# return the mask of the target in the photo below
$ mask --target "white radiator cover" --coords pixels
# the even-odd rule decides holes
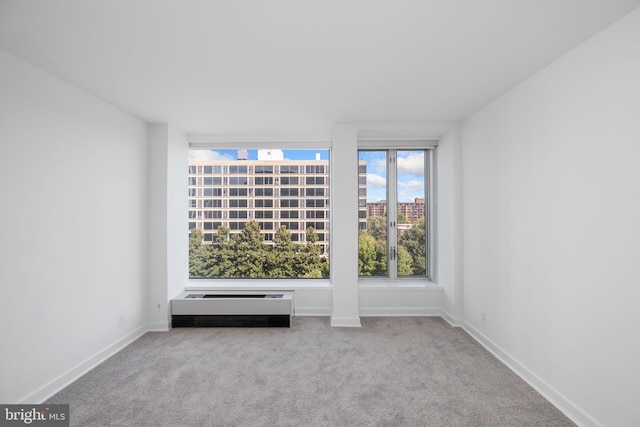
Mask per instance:
[[[171,315],[285,315],[294,316],[294,292],[290,291],[187,291],[171,300]],[[215,298],[210,297],[206,296],[215,296]]]

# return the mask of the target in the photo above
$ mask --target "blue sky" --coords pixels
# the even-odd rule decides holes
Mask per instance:
[[[316,157],[316,153],[320,153],[321,160],[329,160],[329,150],[324,149],[316,150],[298,150],[300,149],[290,150],[284,149],[283,151],[285,159],[298,160],[315,160]],[[237,154],[238,150],[211,150],[213,151],[222,157],[227,158],[232,160],[237,158]],[[257,160],[257,156],[258,150],[254,149],[249,149],[249,160]]]
[[[398,202],[413,202],[416,197],[425,197],[424,186],[424,151],[397,151]],[[387,171],[386,156],[386,152],[382,151],[359,151],[359,159],[367,161],[367,202],[376,202],[387,198],[386,191]]]

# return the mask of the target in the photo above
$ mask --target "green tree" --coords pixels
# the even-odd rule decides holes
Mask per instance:
[[[284,225],[281,225],[274,235],[273,241],[277,248],[290,250],[293,249],[293,244],[291,234]]]
[[[189,278],[205,278],[204,267],[205,260],[204,251],[202,247],[202,242],[203,232],[196,228],[192,228],[189,233]]]
[[[216,233],[215,238],[216,243],[220,244],[224,244],[224,243],[229,241],[230,235],[230,228],[223,226],[219,226]]]
[[[207,278],[229,278],[238,276],[237,269],[236,248],[237,244],[236,240],[231,238],[230,229],[224,226],[219,226],[214,237],[214,244],[210,246],[210,251],[208,255],[206,275]]]
[[[387,275],[387,245],[385,241],[377,241],[376,244],[376,275],[383,276]]]
[[[260,231],[260,226],[257,221],[251,220],[246,223],[242,231],[237,237],[236,254],[236,266],[238,277],[258,278],[267,277],[267,273],[263,270],[266,262],[266,252],[263,243],[264,238]]]
[[[309,243],[315,244],[319,239],[314,227],[309,226],[306,230],[306,241]]]
[[[287,230],[285,226],[280,226],[274,235],[273,240],[274,246],[269,253],[267,257],[267,268],[269,273],[268,277],[279,278],[283,278],[294,277],[294,268],[293,261],[295,254],[295,247],[292,241],[291,233]]]
[[[378,261],[378,252],[376,239],[372,235],[367,232],[359,232],[359,257],[358,261],[359,267],[359,276],[371,276],[376,274],[379,270]]]
[[[399,246],[397,255],[398,259],[398,266],[397,264],[398,272],[398,276],[409,276],[413,275],[413,266],[412,268],[413,261],[411,256],[407,250],[403,246]]]
[[[196,228],[193,228],[189,230],[189,252],[191,253],[195,253],[201,247],[202,243],[203,235],[202,231]]]
[[[314,244],[319,240],[318,236],[313,227],[308,227],[306,231],[306,237],[307,243],[304,245],[300,245],[295,257],[296,263],[297,276],[304,278],[319,278],[328,277],[328,266],[327,259],[321,256],[321,246]]]
[[[417,221],[412,227],[404,232],[400,237],[399,246],[405,249],[411,257],[411,268],[413,271],[412,275],[422,275],[426,274],[426,235],[425,218],[423,217]]]
[[[240,244],[244,244],[251,248],[259,248],[262,244],[264,237],[260,231],[260,224],[254,220],[246,222],[244,227],[242,231],[239,236],[238,240]]]
[[[387,237],[387,216],[372,216],[367,219],[367,232],[377,241],[386,241]]]
[[[255,221],[248,221],[240,234],[232,234],[228,227],[219,226],[211,244],[202,242],[202,232],[196,229],[190,230],[189,243],[189,270],[190,278],[261,278],[265,277],[278,278],[300,277],[309,278],[329,277],[329,267],[328,258],[322,254],[322,246],[315,244],[319,240],[316,231],[311,227],[306,230],[306,244],[297,244],[293,242],[291,233],[283,226],[278,229],[273,238],[273,246],[264,243],[259,223]]]

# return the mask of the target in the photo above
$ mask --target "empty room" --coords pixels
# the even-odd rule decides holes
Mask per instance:
[[[640,324],[638,268],[640,251],[640,0],[273,0],[0,0],[0,425],[165,426],[640,426]]]

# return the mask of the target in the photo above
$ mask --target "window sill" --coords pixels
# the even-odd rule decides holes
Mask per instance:
[[[417,290],[434,291],[441,291],[442,287],[435,283],[428,280],[420,279],[406,279],[394,280],[382,278],[377,279],[359,279],[359,288],[362,290],[383,290],[396,291],[400,290],[413,291]]]
[[[189,281],[185,289],[186,291],[201,290],[293,290],[325,290],[333,287],[329,279],[194,279]]]

